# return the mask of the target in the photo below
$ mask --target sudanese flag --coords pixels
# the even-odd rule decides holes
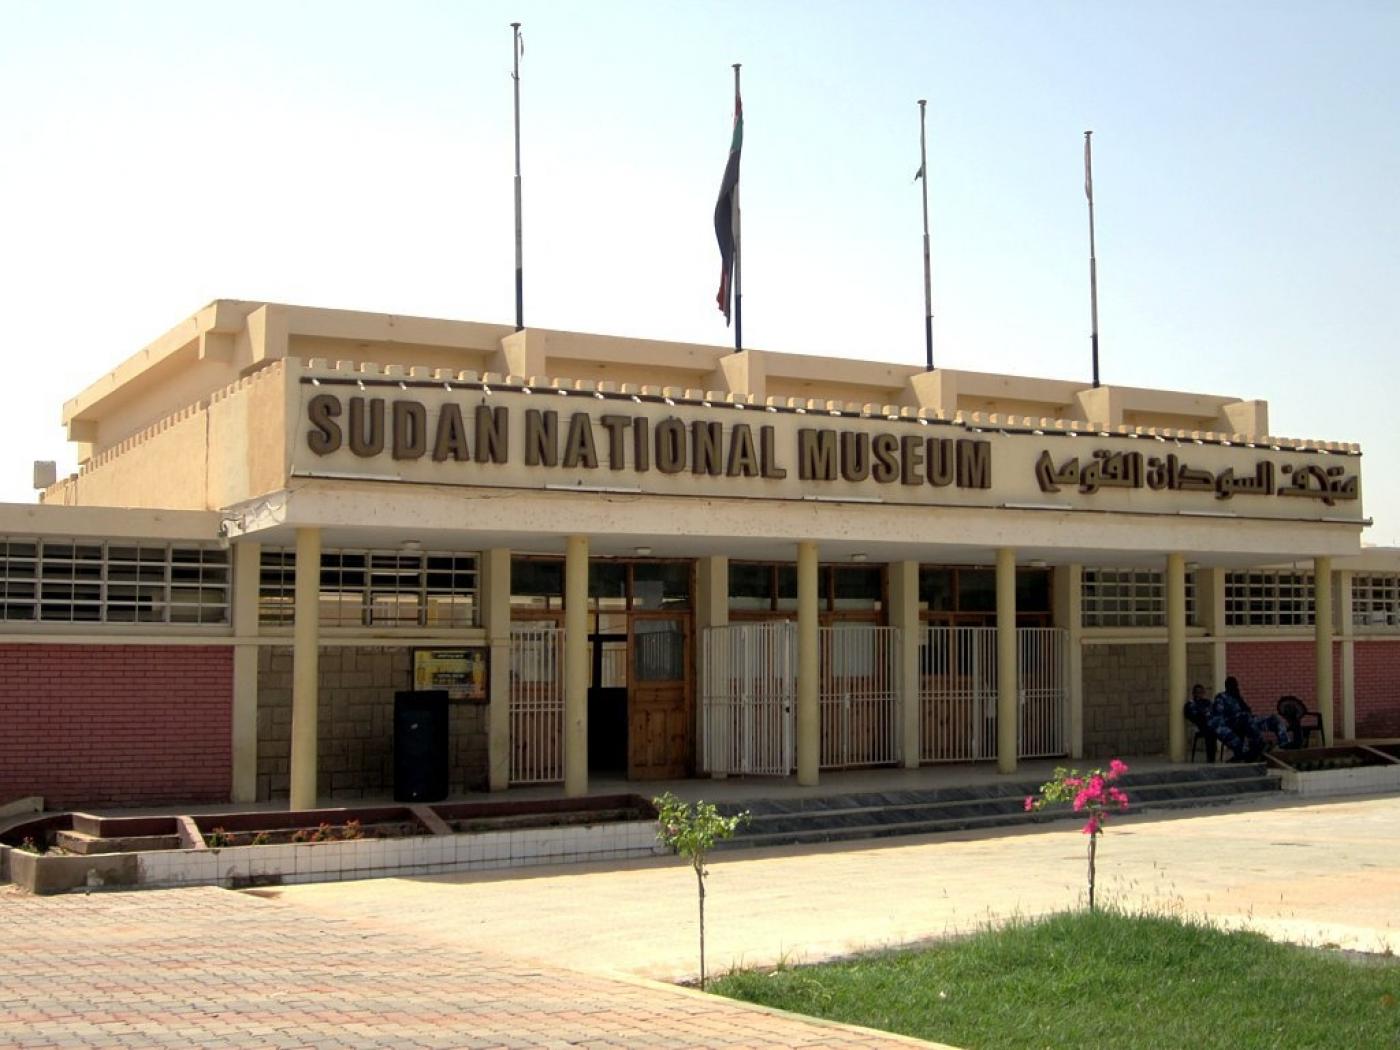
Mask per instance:
[[[743,117],[741,97],[736,90],[732,143],[714,213],[715,229],[722,262],[721,280],[717,297],[717,305],[726,316],[726,325],[730,323],[733,298],[733,279],[738,238],[738,200],[739,174],[743,137]]]

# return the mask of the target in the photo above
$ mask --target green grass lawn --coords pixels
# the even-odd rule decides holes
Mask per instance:
[[[926,949],[886,952],[845,962],[772,971],[738,971],[712,982],[711,991],[734,998],[971,1048],[1193,1048],[1400,1048],[1400,960],[1364,959],[1274,943],[1256,934],[1227,932],[1167,917],[1125,915],[1103,910],[1062,914],[1041,921],[1016,923]]]

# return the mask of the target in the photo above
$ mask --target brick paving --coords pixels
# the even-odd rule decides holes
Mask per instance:
[[[682,989],[548,966],[481,951],[451,940],[308,911],[291,904],[212,888],[37,897],[0,891],[0,1045],[8,1047],[374,1047],[378,1048],[599,1047],[892,1047],[929,1044],[767,1011]]]

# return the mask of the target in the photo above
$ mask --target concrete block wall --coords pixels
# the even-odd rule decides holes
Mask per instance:
[[[321,647],[319,657],[318,756],[317,796],[323,799],[389,798],[393,790],[393,716],[395,692],[412,687],[412,651],[407,647]],[[259,652],[257,797],[261,801],[287,799],[289,792],[289,767],[293,657],[291,647],[264,647]],[[483,704],[453,703],[449,705],[450,790],[454,793],[485,789],[487,782],[487,707]]]
[[[1086,758],[1095,759],[1116,756],[1165,754],[1168,747],[1167,699],[1168,677],[1167,648],[1165,641],[1158,644],[1090,644],[1083,647],[1084,747]],[[1189,644],[1187,648],[1188,684],[1199,682],[1209,685],[1212,679],[1213,658],[1211,644]],[[1174,699],[1173,708],[1178,711],[1186,696]]]
[[[78,644],[0,644],[0,801],[25,795],[42,795],[48,808],[151,805],[172,802],[221,802],[229,799],[231,776],[232,649],[228,646],[177,646]]]

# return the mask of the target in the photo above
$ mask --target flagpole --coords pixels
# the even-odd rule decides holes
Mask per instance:
[[[1085,141],[1085,190],[1088,203],[1090,263],[1091,305],[1092,386],[1097,389],[1100,385],[1099,360],[1099,342],[1097,296],[1097,282],[1092,174],[1091,131],[1087,129],[1084,133]]]
[[[736,352],[743,350],[742,327],[741,243],[740,185],[736,179],[733,194],[734,263],[733,268],[734,302],[734,323]],[[740,87],[740,63],[733,63],[735,92],[736,99],[741,98]]]
[[[932,323],[933,315],[931,297],[931,263],[928,212],[928,179],[926,155],[926,135],[925,126],[926,100],[920,99],[918,103],[920,114],[920,138],[921,158],[920,173],[922,181],[923,239],[923,251],[925,312],[926,371],[934,371],[933,356]]]
[[[520,85],[519,62],[521,42],[521,23],[515,22],[510,24],[513,30],[514,137],[514,158],[515,162],[514,185],[515,249],[515,297],[516,313],[515,328],[518,332],[524,328],[523,307],[523,259],[520,124]]]

